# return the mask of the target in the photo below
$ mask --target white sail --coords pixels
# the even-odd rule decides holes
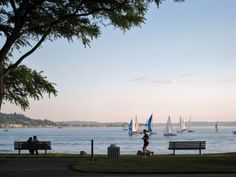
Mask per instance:
[[[182,130],[186,129],[186,125],[184,119],[180,117],[180,130]]]
[[[133,121],[133,118],[132,121],[132,133],[137,131],[136,128],[136,121]]]
[[[128,126],[128,134],[131,135],[138,134],[138,129],[137,131],[138,125],[139,127],[137,120],[137,116],[135,119],[131,119],[131,120]]]
[[[172,126],[171,121],[169,116],[168,118],[166,126],[165,131],[166,134],[171,133],[172,133]]]
[[[185,123],[184,119],[180,118],[182,117],[180,115],[179,129],[178,131],[179,133],[187,131],[186,127],[186,123]]]
[[[139,131],[140,128],[139,125],[137,118],[137,115],[135,118],[135,122],[134,120],[135,124],[134,122],[135,130],[134,129],[135,132]]]
[[[171,120],[169,115],[168,118],[166,126],[164,133],[164,136],[175,136],[177,135],[173,133]]]

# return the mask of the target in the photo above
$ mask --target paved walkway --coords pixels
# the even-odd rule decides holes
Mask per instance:
[[[81,177],[92,177],[96,176],[101,177],[143,177],[143,176],[148,177],[235,177],[236,175],[236,174],[144,174],[99,174],[81,173],[70,170],[69,165],[73,163],[77,159],[73,158],[0,158],[0,176],[3,177]]]

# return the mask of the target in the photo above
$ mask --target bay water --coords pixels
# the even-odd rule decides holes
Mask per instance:
[[[107,147],[115,143],[120,149],[121,154],[136,154],[138,150],[142,149],[143,142],[141,138],[143,135],[141,134],[129,136],[127,131],[122,130],[122,127],[81,127],[69,128],[65,127],[65,128],[13,128],[6,131],[0,128],[0,153],[18,153],[18,151],[14,149],[14,141],[26,141],[31,136],[36,135],[40,141],[51,141],[52,150],[48,151],[50,153],[58,153],[79,154],[81,150],[90,153],[91,145],[91,139],[94,139],[94,154],[107,154]],[[236,127],[229,126],[219,127],[219,132],[215,132],[214,127],[209,127],[205,126],[199,127],[191,127],[196,131],[189,133],[182,133],[172,137],[167,137],[163,136],[164,126],[160,127],[154,127],[154,132],[158,133],[150,135],[150,142],[148,149],[152,151],[156,154],[170,154],[173,152],[168,149],[168,143],[172,140],[201,140],[206,141],[206,150],[203,150],[202,153],[213,153],[236,152],[236,136],[231,132],[236,130]],[[176,151],[177,154],[190,154],[198,153],[198,151],[194,152],[194,150]],[[22,153],[29,153],[26,151],[22,151]]]

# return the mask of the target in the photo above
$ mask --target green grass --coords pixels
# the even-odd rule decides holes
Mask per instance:
[[[144,160],[141,156],[131,155],[121,155],[121,157],[117,159],[110,159],[105,155],[95,155],[94,163],[91,163],[90,156],[81,156],[77,154],[48,154],[46,155],[42,154],[38,155],[20,154],[0,154],[0,158],[42,158],[75,158],[76,162],[70,167],[74,170],[82,172],[108,173],[236,173],[236,153],[226,153],[224,154],[219,154],[187,155],[161,155],[151,156]]]
[[[220,154],[196,155],[175,155],[177,156],[169,155],[164,155],[148,157],[147,159],[144,159],[140,156],[122,156],[118,159],[110,159],[105,156],[96,156],[93,165],[89,158],[80,158],[76,163],[72,165],[72,169],[77,171],[84,172],[109,173],[218,173],[220,172],[225,173],[236,172],[236,156],[235,152],[230,154]]]

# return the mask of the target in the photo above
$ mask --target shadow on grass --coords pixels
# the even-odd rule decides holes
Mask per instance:
[[[230,153],[228,154],[220,154],[196,155],[178,155],[174,156],[172,155],[168,155],[152,156],[145,159],[140,156],[122,156],[117,159],[110,159],[105,156],[96,156],[94,163],[91,163],[91,160],[88,158],[82,158],[78,160],[75,164],[73,164],[71,168],[77,171],[84,172],[109,173],[236,173],[236,153]]]

